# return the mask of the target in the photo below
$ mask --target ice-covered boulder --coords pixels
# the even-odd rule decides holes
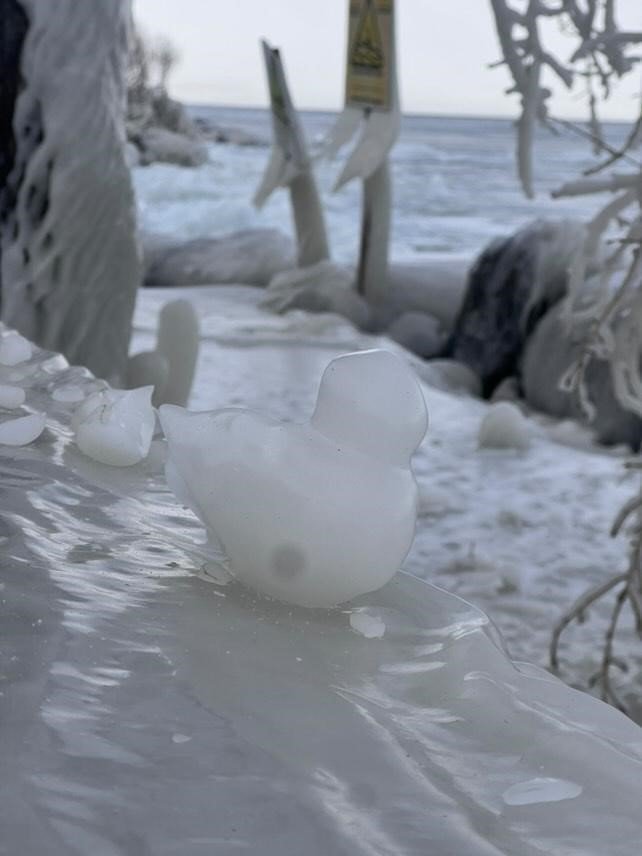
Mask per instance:
[[[560,303],[549,311],[536,327],[526,346],[521,367],[521,379],[524,396],[529,405],[543,412],[559,418],[572,418],[586,422],[586,417],[576,396],[560,389],[560,381],[569,368],[579,357],[583,341],[588,332],[587,326],[575,324],[572,331],[564,317],[564,307]],[[586,383],[589,397],[595,409],[595,417],[590,425],[599,441],[608,445],[624,443],[637,451],[642,441],[642,419],[623,408],[615,398],[610,366],[608,362],[601,360],[592,360],[586,372]]]
[[[287,426],[250,411],[234,410],[197,414],[166,406],[160,407],[160,419],[169,444],[168,481],[180,499],[193,509],[224,548],[235,576],[260,592],[284,601],[310,607],[331,607],[384,585],[398,570],[412,543],[416,520],[416,487],[409,467],[410,457],[424,437],[427,424],[426,408],[420,388],[410,369],[391,352],[375,350],[342,356],[329,363],[321,381],[316,407],[309,424]]]
[[[257,285],[266,285],[275,274],[293,267],[295,263],[295,250],[292,240],[278,230],[270,229],[241,230],[215,238],[200,238],[180,243],[171,243],[153,236],[144,237],[146,270],[145,284],[152,286],[172,286],[235,283]]]
[[[471,270],[465,296],[444,355],[468,364],[481,378],[484,395],[488,397],[504,378],[515,374],[527,339],[542,315],[564,294],[571,260],[581,245],[584,235],[582,224],[571,221],[548,221],[538,220],[505,239],[498,239],[483,251]]]

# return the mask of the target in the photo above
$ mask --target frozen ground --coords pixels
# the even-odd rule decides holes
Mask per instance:
[[[424,856],[542,856],[633,856],[639,849],[642,748],[639,728],[613,709],[529,666],[513,666],[485,614],[465,602],[406,574],[339,610],[304,610],[259,598],[237,585],[216,583],[219,565],[201,545],[203,530],[194,516],[175,502],[163,479],[164,442],[154,441],[147,461],[130,468],[108,467],[87,458],[74,447],[71,416],[80,398],[101,387],[82,370],[68,369],[61,358],[38,353],[23,365],[0,367],[0,381],[25,389],[27,411],[47,412],[47,428],[35,442],[22,448],[0,448],[2,564],[0,658],[0,854],[28,856],[116,856],[260,853],[264,856]],[[205,331],[194,406],[247,404],[290,420],[308,416],[322,370],[334,354],[372,343],[335,319],[300,315],[278,318],[256,309],[257,292],[240,286],[193,291]],[[484,406],[425,389],[434,425],[416,460],[424,502],[420,535],[407,567],[452,582],[465,574],[448,568],[447,523],[458,527],[452,538],[464,546],[471,532],[485,531],[477,506],[507,484],[506,473],[533,475],[538,466],[568,457],[566,482],[592,467],[605,477],[617,472],[618,459],[562,448],[546,437],[534,438],[529,458],[476,458],[474,434]],[[512,484],[510,510],[521,509],[543,536],[531,538],[530,597],[543,597],[536,564],[549,531],[523,501],[519,481]],[[150,345],[159,304],[170,295],[145,291],[139,304],[137,345]],[[474,588],[490,602],[496,571],[468,572]],[[607,493],[587,507],[586,523],[597,528]],[[518,576],[525,560],[515,545],[502,557]],[[558,494],[536,482],[540,502],[559,500]],[[529,609],[522,608],[520,635],[530,638]],[[568,577],[579,586],[577,568]]]

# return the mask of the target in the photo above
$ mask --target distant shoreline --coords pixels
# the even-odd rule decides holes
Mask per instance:
[[[508,116],[444,113],[431,113],[403,112],[403,118],[414,119],[464,120],[477,122],[484,121],[511,124],[518,120],[518,115]],[[268,105],[246,105],[215,103],[191,102],[183,102],[187,108],[192,110],[205,109],[222,110],[240,112],[255,112],[260,113],[268,110]],[[312,108],[299,108],[299,112],[303,114],[311,114],[321,116],[337,116],[340,110]],[[604,119],[602,125],[629,125],[634,120],[618,119]],[[582,125],[588,123],[586,118],[570,118],[561,116],[556,118],[560,120]]]

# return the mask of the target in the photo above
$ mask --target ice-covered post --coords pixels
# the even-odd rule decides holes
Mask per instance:
[[[274,138],[270,160],[263,178],[254,198],[255,205],[260,208],[276,188],[285,186],[289,188],[293,214],[297,236],[298,262],[300,267],[311,266],[329,258],[329,250],[322,208],[303,132],[291,99],[279,51],[262,40],[262,45],[268,81]]]
[[[3,191],[2,216],[0,223],[1,319],[47,349],[62,351],[71,362],[86,365],[97,375],[118,380],[124,376],[135,296],[142,275],[137,243],[133,189],[125,159],[125,71],[131,10],[129,0],[105,0],[96,4],[80,0],[19,0],[29,24],[20,58],[21,85],[10,120],[15,140],[14,153]],[[0,0],[4,33],[6,11],[15,11],[16,3]]]
[[[388,155],[398,136],[400,123],[400,111],[396,65],[394,0],[350,0],[345,107],[330,135],[326,148],[328,155],[334,155],[362,125],[360,138],[345,165],[335,186],[335,191],[354,178],[361,178],[364,182],[360,249],[357,276],[357,291],[376,303],[386,292],[391,210],[391,185]]]

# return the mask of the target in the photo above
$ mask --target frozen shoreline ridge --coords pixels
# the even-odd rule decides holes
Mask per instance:
[[[242,846],[264,854],[366,854],[378,850],[403,853],[507,853],[632,854],[637,846],[642,765],[640,729],[611,708],[562,684],[539,669],[512,664],[484,613],[453,596],[402,573],[383,589],[343,608],[385,624],[383,638],[359,636],[345,611],[309,611],[261,599],[237,585],[210,585],[196,573],[211,557],[199,545],[204,532],[192,514],[178,507],[162,480],[163,448],[156,440],[146,461],[126,470],[108,468],[83,457],[70,443],[71,403],[55,390],[92,386],[92,378],[39,351],[22,381],[28,408],[48,411],[47,431],[32,445],[16,451],[0,447],[6,502],[3,508],[3,636],[7,660],[0,700],[8,749],[3,758],[2,784],[7,786],[0,814],[4,838],[27,856],[111,849],[175,847],[187,854],[202,852],[202,841],[223,853]],[[246,405],[298,421],[309,415],[322,369],[336,354],[381,343],[331,316],[272,316],[256,307],[256,290],[222,287],[180,291],[198,302],[203,338],[193,409]],[[485,532],[467,497],[471,490],[479,516],[492,487],[509,477],[516,546],[525,555],[523,536],[536,517],[516,519],[536,507],[518,503],[520,478],[565,459],[568,491],[590,457],[594,478],[618,468],[619,458],[592,451],[561,448],[539,424],[529,453],[477,451],[475,440],[485,404],[425,387],[433,428],[415,460],[423,506],[418,537],[406,567],[444,580],[448,538],[456,538],[469,555],[466,534]],[[148,290],[138,305],[135,347],[152,345],[158,307],[173,294]],[[488,555],[490,536],[468,568],[449,572],[454,582],[486,574],[480,555]],[[526,579],[514,563],[514,583],[539,592],[534,570],[525,560]],[[534,615],[516,612],[523,637],[539,638],[528,624]],[[546,487],[531,481],[531,492],[546,502]],[[448,508],[444,482],[447,468],[453,489]],[[599,501],[587,511],[597,527]],[[460,469],[460,484],[453,484],[453,459]]]

